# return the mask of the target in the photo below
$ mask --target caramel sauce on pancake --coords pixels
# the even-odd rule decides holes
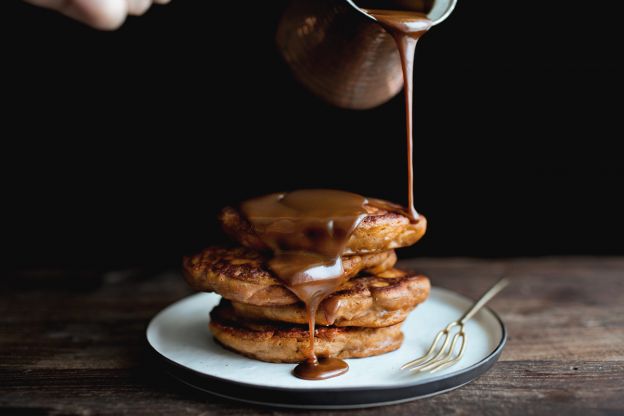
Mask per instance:
[[[294,370],[294,375],[301,378],[315,380],[333,377],[345,373],[349,367],[344,361],[334,358],[317,358],[314,348],[315,319],[319,304],[344,282],[345,276],[341,256],[348,240],[355,229],[367,214],[365,208],[366,198],[353,193],[333,190],[299,190],[288,193],[277,193],[249,200],[241,204],[241,210],[260,238],[273,252],[274,256],[269,262],[269,266],[282,282],[306,305],[309,333],[309,346],[306,360],[299,364]]]

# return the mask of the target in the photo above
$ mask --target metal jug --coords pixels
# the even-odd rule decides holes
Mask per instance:
[[[368,109],[382,104],[397,94],[404,85],[399,55],[394,39],[364,9],[387,9],[415,11],[426,14],[434,25],[443,21],[453,10],[458,0],[293,0],[286,9],[279,23],[276,38],[278,48],[298,80],[313,93],[332,105],[352,109]]]

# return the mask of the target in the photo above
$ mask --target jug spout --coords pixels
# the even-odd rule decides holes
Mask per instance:
[[[394,1],[366,0],[293,0],[286,8],[278,25],[276,40],[278,48],[296,78],[311,92],[332,105],[350,109],[367,109],[381,105],[393,97],[403,88],[403,78],[399,54],[393,39],[366,11],[367,7],[415,11],[426,14],[435,24],[445,19],[455,5],[456,0],[398,0]]]

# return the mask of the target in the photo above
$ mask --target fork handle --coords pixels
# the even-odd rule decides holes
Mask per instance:
[[[459,323],[463,325],[466,322],[470,319],[497,294],[505,287],[510,283],[509,278],[503,277],[500,279],[477,300],[469,310],[460,318]]]

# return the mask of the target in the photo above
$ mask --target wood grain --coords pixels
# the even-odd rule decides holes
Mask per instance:
[[[86,270],[53,270],[49,271],[4,272],[0,284],[0,414],[116,415],[271,414],[378,415],[379,409],[352,411],[292,411],[250,406],[199,394],[173,381],[156,370],[146,356],[144,330],[150,318],[166,305],[189,294],[178,272],[162,270],[132,270],[117,272],[97,272]],[[573,415],[624,414],[624,258],[555,258],[500,260],[455,259],[420,259],[403,262],[403,266],[423,271],[430,276],[434,284],[452,289],[475,298],[502,274],[512,278],[513,283],[493,301],[491,306],[501,315],[509,330],[509,341],[500,361],[489,372],[465,387],[437,397],[384,408],[389,415],[438,414],[450,415],[495,414],[562,414]]]

